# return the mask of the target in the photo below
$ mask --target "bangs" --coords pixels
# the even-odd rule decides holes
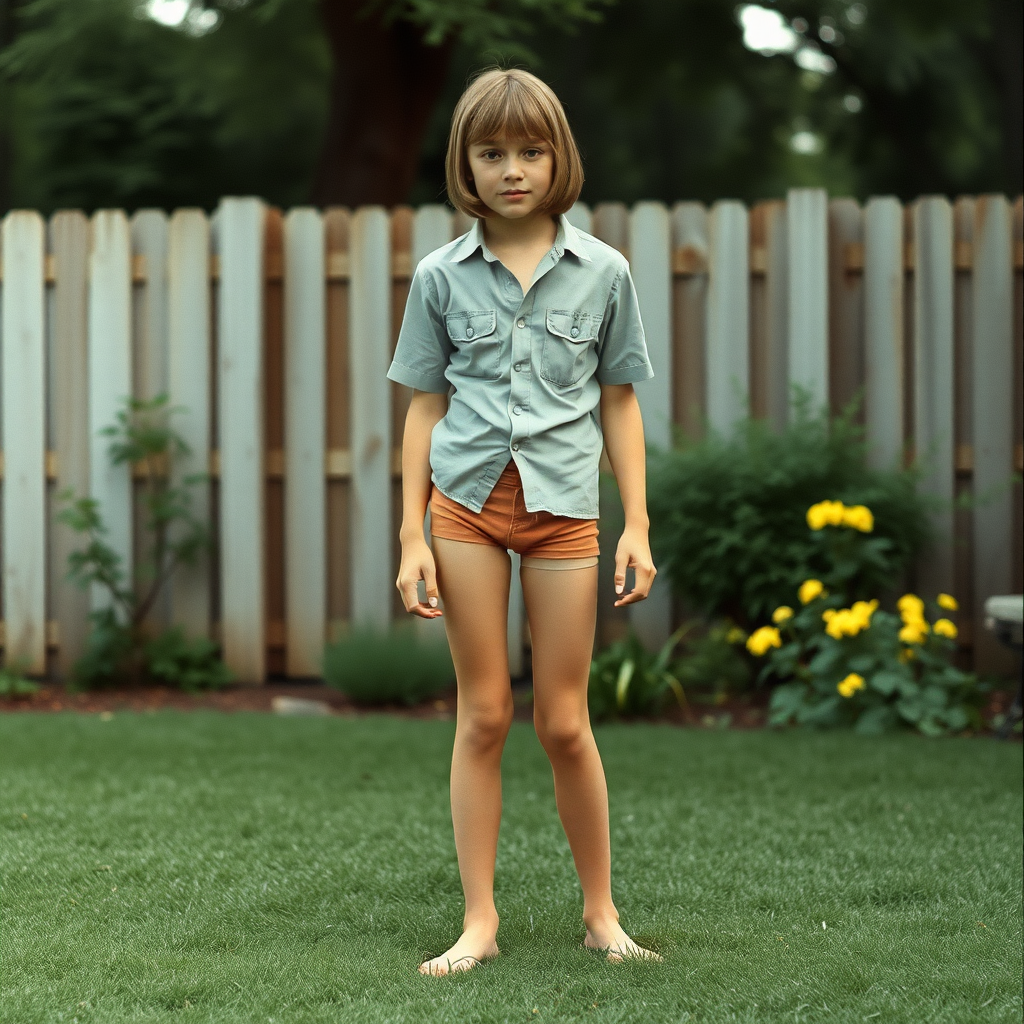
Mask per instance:
[[[499,81],[482,97],[466,127],[466,145],[474,145],[495,140],[503,136],[512,139],[542,139],[554,144],[557,130],[537,96],[510,78],[503,82]]]

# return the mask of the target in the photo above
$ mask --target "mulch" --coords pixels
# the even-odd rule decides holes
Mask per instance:
[[[232,685],[218,691],[191,694],[166,686],[124,687],[82,692],[70,691],[61,684],[44,683],[37,693],[21,697],[0,697],[0,713],[39,712],[75,712],[87,714],[109,714],[121,712],[146,712],[167,709],[186,711],[201,710],[274,713],[274,698],[284,697],[325,702],[333,715],[352,716],[387,714],[416,719],[454,720],[456,707],[455,686],[413,707],[397,704],[363,707],[354,704],[345,694],[320,682],[289,682],[271,681],[261,686]],[[663,715],[634,720],[661,722],[687,728],[748,730],[765,728],[770,691],[765,690],[733,696],[692,693],[686,709],[673,704]],[[995,715],[1007,713],[1015,693],[998,689],[989,693],[982,714],[987,727],[975,734],[992,737],[996,732],[989,725]],[[516,721],[531,722],[533,715],[530,679],[516,681],[513,688]]]

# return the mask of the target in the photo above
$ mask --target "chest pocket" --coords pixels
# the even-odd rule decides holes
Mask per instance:
[[[465,376],[490,380],[496,379],[501,375],[500,354],[500,338],[496,331],[496,310],[466,310],[447,313],[444,317],[449,338],[453,343],[455,351],[452,357],[452,369]]]
[[[589,313],[582,311],[548,309],[546,313],[546,329],[543,340],[540,374],[543,378],[560,387],[575,385],[586,372],[588,355],[594,350],[603,314]]]

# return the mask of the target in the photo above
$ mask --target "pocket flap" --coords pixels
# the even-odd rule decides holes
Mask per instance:
[[[603,314],[596,314],[579,311],[548,309],[546,323],[549,331],[571,342],[580,343],[591,341],[597,338],[599,326],[603,318]]]
[[[449,313],[445,314],[445,322],[450,339],[454,341],[462,341],[471,340],[492,334],[496,328],[496,310],[468,310]]]

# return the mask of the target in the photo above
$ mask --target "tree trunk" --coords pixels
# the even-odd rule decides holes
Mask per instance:
[[[13,147],[11,141],[10,106],[11,84],[0,82],[0,217],[12,208],[11,181],[11,167],[13,159]],[[15,10],[20,0],[0,0],[0,52],[13,43],[16,37],[17,27]],[[6,113],[2,112],[6,106]]]
[[[388,207],[405,202],[417,174],[422,145],[429,120],[444,87],[455,39],[449,36],[438,46],[425,46],[420,28],[398,19],[385,27],[378,11],[366,17],[359,17],[363,5],[349,0],[320,0],[321,16],[333,53],[330,106],[326,137],[309,199],[316,206],[381,204]]]

